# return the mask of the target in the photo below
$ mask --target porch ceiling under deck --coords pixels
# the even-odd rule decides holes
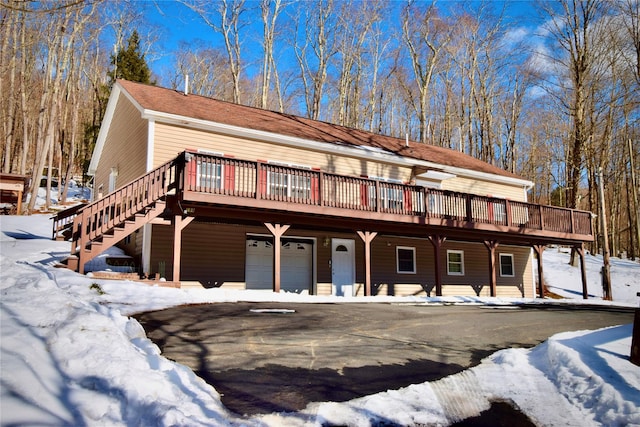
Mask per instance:
[[[523,246],[559,244],[572,246],[594,240],[592,235],[573,234],[484,223],[477,223],[452,219],[432,218],[416,215],[406,215],[366,211],[357,211],[344,209],[238,197],[189,191],[184,191],[180,203],[171,204],[173,213],[183,211],[186,215],[195,217],[196,221],[212,221],[224,223],[237,223],[260,224],[267,222],[287,224],[297,227],[316,230],[329,231],[355,232],[365,230],[392,235],[410,237],[425,238],[431,235],[442,235],[448,239],[480,243],[489,240],[498,241],[503,244]]]

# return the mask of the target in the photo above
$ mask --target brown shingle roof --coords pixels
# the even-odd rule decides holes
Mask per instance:
[[[406,146],[405,140],[296,116],[231,103],[191,94],[187,96],[179,91],[122,80],[118,80],[119,84],[145,109],[240,127],[254,130],[263,131],[320,142],[337,143],[342,145],[375,147],[397,155],[465,169],[519,179],[523,178],[460,152],[427,144],[413,142]]]

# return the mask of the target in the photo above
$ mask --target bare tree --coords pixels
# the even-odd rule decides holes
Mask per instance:
[[[40,108],[36,126],[36,147],[33,165],[33,178],[30,193],[31,197],[28,206],[28,210],[34,209],[37,196],[39,179],[47,162],[51,166],[53,162],[53,143],[60,125],[62,93],[64,86],[64,80],[71,65],[72,54],[76,46],[77,39],[95,12],[99,2],[90,3],[85,9],[84,4],[74,4],[68,5],[62,2],[64,8],[58,9],[56,13],[50,14],[44,34],[47,43],[46,60],[43,69],[43,75],[42,93],[39,103]],[[48,167],[48,177],[46,207],[49,208],[52,168]]]
[[[623,56],[633,70],[634,68],[634,74],[637,85],[640,86],[640,2],[633,0],[620,0],[612,3],[619,13],[621,18],[622,28],[624,28],[628,38],[628,40],[631,44],[631,49],[622,51]]]
[[[19,45],[18,40],[18,35],[20,12],[7,9],[3,9],[0,19],[2,23],[2,42],[0,45],[0,99],[2,103],[1,113],[4,144],[2,172],[9,173],[11,170],[11,164],[13,159],[12,151],[17,122],[16,118],[17,110],[17,100],[15,95],[18,91],[16,90],[17,86],[16,77],[18,70],[17,66]],[[17,7],[17,2],[10,2],[16,5]]]
[[[232,82],[232,101],[236,103],[241,103],[241,74],[243,66],[241,58],[241,31],[245,24],[242,17],[246,10],[243,0],[221,0],[215,3],[217,6],[214,13],[211,9],[212,2],[206,0],[198,0],[192,1],[184,0],[184,4],[199,15],[207,25],[222,36],[227,57],[228,72]]]
[[[443,50],[450,41],[449,24],[439,15],[434,1],[425,8],[410,1],[404,8],[402,14],[402,28],[403,40],[408,51],[410,61],[414,76],[415,85],[419,93],[417,113],[419,120],[419,142],[427,142],[428,131],[429,99],[432,81],[439,60]]]
[[[369,68],[368,60],[378,53],[371,50],[377,46],[369,44],[374,32],[376,24],[380,22],[383,4],[376,2],[359,2],[345,1],[340,4],[336,41],[337,83],[337,95],[334,109],[337,113],[337,123],[356,128],[360,123],[360,101],[364,90],[366,74]],[[372,79],[375,81],[376,75],[372,73]]]
[[[562,88],[567,97],[563,101],[566,111],[572,122],[572,132],[569,145],[568,174],[566,201],[568,207],[575,208],[578,204],[580,181],[583,168],[583,157],[586,144],[591,137],[587,115],[589,98],[591,94],[589,88],[592,83],[598,60],[596,39],[600,36],[596,33],[596,22],[602,17],[605,4],[597,0],[563,0],[556,2],[543,4],[545,12],[549,15],[548,29],[556,46],[560,48],[561,55],[553,58],[562,73],[567,76],[570,86]],[[565,81],[561,76],[555,80],[558,86],[563,86]]]
[[[384,87],[388,83],[393,71],[393,66],[389,70],[385,70],[385,65],[389,56],[389,47],[391,40],[382,29],[382,25],[374,25],[369,41],[370,45],[369,72],[369,82],[366,95],[366,100],[363,107],[364,112],[363,125],[366,129],[372,132],[376,130],[376,125],[375,121],[376,115],[382,118],[382,108],[379,112],[376,108],[378,100],[383,98]],[[366,59],[361,58],[360,61],[366,61]]]
[[[272,73],[276,75],[276,84],[278,84],[277,71],[276,63],[274,57],[274,45],[277,32],[276,22],[279,16],[286,4],[283,4],[282,0],[261,0],[260,5],[263,28],[263,48],[262,69],[261,94],[259,106],[264,109],[268,108],[268,98],[270,90]],[[277,93],[279,94],[278,99],[279,106],[281,112],[283,109],[283,103],[281,94],[278,87]]]
[[[333,0],[316,0],[303,3],[305,7],[298,7],[298,14],[294,17],[295,23],[295,34],[294,51],[299,67],[300,77],[304,92],[304,96],[308,117],[315,120],[319,119],[321,104],[327,82],[330,59],[337,53],[335,37],[336,19]],[[299,32],[303,34],[302,39],[298,37]]]
[[[176,53],[176,73],[171,78],[171,83],[174,88],[182,88],[184,82],[185,76],[189,76],[189,92],[201,95],[229,101],[233,101],[233,82],[230,75],[227,72],[227,57],[224,50],[205,46],[181,44]]]

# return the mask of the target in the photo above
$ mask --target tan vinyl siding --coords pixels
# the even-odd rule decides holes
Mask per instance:
[[[183,230],[181,277],[182,281],[199,281],[204,287],[222,286],[226,288],[245,289],[246,234],[270,235],[266,227],[193,222]],[[372,291],[374,295],[417,296],[426,296],[425,288],[430,289],[430,296],[435,296],[435,276],[433,247],[427,239],[408,238],[389,236],[378,236],[373,240],[371,248],[372,258]],[[476,296],[475,284],[480,296],[489,296],[489,277],[488,252],[484,244],[447,241],[443,247],[441,264],[444,296]],[[284,236],[314,238],[316,242],[314,265],[315,275],[315,294],[320,295],[330,295],[332,290],[331,253],[331,245],[324,246],[324,240],[334,238],[353,239],[355,243],[356,287],[357,295],[364,295],[364,244],[356,234],[323,232],[296,229],[292,227]],[[533,297],[533,281],[530,249],[525,247],[499,246],[496,251],[497,271],[497,297],[523,297]],[[154,225],[151,258],[152,274],[158,271],[160,262],[164,262],[166,275],[169,280],[173,273],[172,261],[173,226]],[[396,246],[415,248],[416,274],[397,273]],[[447,275],[447,249],[464,251],[464,276]],[[512,254],[514,259],[514,277],[501,277],[499,267],[499,253]]]
[[[181,281],[198,281],[206,288],[223,286],[234,287],[239,283],[243,284],[240,288],[244,288],[244,268],[246,237],[247,226],[192,222],[182,232]],[[173,226],[155,225],[153,229],[153,245],[151,253],[151,262],[152,274],[158,271],[160,262],[164,262],[167,278],[173,278]]]
[[[435,296],[435,273],[433,247],[428,240],[385,236],[378,236],[372,243],[372,292],[377,295],[393,295],[398,296],[419,295],[426,296],[423,286],[431,289],[430,296]],[[476,296],[476,292],[472,286],[476,284],[481,296],[490,296],[489,278],[488,251],[483,244],[446,241],[443,247],[441,268],[444,296]],[[526,247],[500,246],[496,249],[497,277],[497,297],[524,297],[533,297],[533,284],[531,250]],[[396,264],[396,246],[414,247],[416,252],[416,274],[398,274]],[[447,250],[462,250],[464,254],[464,275],[447,275]],[[512,254],[514,259],[514,277],[501,277],[499,267],[499,253]]]
[[[497,297],[513,297],[518,298],[523,296],[522,292],[524,292],[524,297],[529,298],[535,297],[534,292],[533,266],[531,249],[527,247],[521,247],[499,246],[496,251],[497,275]],[[499,253],[508,254],[512,254],[514,258],[514,277],[500,277]]]
[[[94,182],[94,197],[98,198],[98,190],[101,184],[105,196],[109,191],[109,176],[113,167],[117,168],[118,175],[115,188],[119,188],[146,173],[147,142],[148,122],[142,119],[140,113],[128,100],[125,96],[121,95],[119,99],[99,163],[97,167]]]
[[[435,277],[433,271],[433,256],[430,242],[426,239],[412,239],[389,236],[377,236],[371,244],[372,262],[371,274],[372,278],[372,291],[373,295],[395,296],[418,295],[426,296],[422,286],[433,282]],[[397,273],[396,246],[415,249],[415,273]]]
[[[164,124],[156,123],[155,134],[154,166],[157,166],[173,158],[180,152],[186,149],[205,150],[232,156],[239,159],[254,161],[260,160],[267,161],[272,161],[321,169],[326,172],[352,176],[363,176],[394,179],[407,183],[411,178],[411,168],[403,168],[393,165],[342,156],[299,148],[295,148],[272,143],[250,140]]]
[[[473,179],[462,177],[454,177],[456,178],[447,179],[442,182],[442,189],[447,190],[474,194],[482,196],[487,196],[500,198],[504,198],[517,201],[525,201],[525,194],[523,186],[518,186],[496,183],[477,179]]]
[[[443,247],[443,262],[442,267],[443,295],[476,295],[471,285],[483,285],[478,296],[490,296],[488,251],[482,243],[467,243],[451,241],[446,241]],[[496,253],[497,296],[504,297],[532,297],[532,291],[533,287],[531,271],[531,252],[528,247],[498,246]],[[447,250],[462,250],[464,254],[464,276],[447,274]],[[514,277],[500,277],[499,257],[499,253],[514,254]],[[466,288],[466,292],[462,293],[459,287]]]
[[[199,282],[206,287],[221,286],[228,288],[245,289],[246,234],[270,235],[266,227],[193,222],[184,229],[182,237],[181,280]],[[316,238],[316,257],[313,261],[316,276],[316,294],[321,295],[330,295],[332,278],[330,261],[331,253],[331,246],[324,247],[324,238],[349,238],[355,240],[356,252],[356,281],[359,285],[358,290],[363,294],[362,284],[364,280],[364,255],[362,243],[355,234],[333,233],[329,234],[316,232],[309,230],[299,230],[291,228],[284,237]],[[166,225],[153,225],[153,241],[151,253],[151,274],[158,273],[160,262],[165,262],[165,273],[167,280],[173,277],[173,227]]]

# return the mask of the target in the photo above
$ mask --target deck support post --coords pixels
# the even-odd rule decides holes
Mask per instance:
[[[436,235],[430,235],[428,237],[434,248],[435,282],[436,296],[442,296],[442,285],[441,262],[441,252],[442,246],[446,239],[446,236]]]
[[[174,236],[173,259],[173,282],[179,282],[180,280],[181,247],[182,230],[193,221],[196,217],[184,217],[180,214],[174,216]]]
[[[371,296],[371,254],[370,245],[373,239],[377,236],[377,232],[361,231],[356,232],[363,241],[365,245],[365,287],[364,292],[365,296]]]
[[[497,297],[497,281],[496,264],[495,249],[499,246],[499,242],[492,240],[484,240],[484,244],[488,250],[489,254],[489,275],[490,297]]]
[[[582,287],[582,294],[584,300],[588,299],[588,292],[587,281],[586,268],[585,253],[584,244],[582,243],[574,247],[580,258],[581,273]]]
[[[544,289],[543,266],[543,253],[545,249],[545,245],[534,244],[532,247],[536,254],[538,262],[537,261],[538,284],[538,294],[539,298],[544,298]]]
[[[274,224],[268,223],[264,223],[264,224],[274,236],[274,246],[273,269],[273,291],[279,293],[281,286],[281,237],[290,227],[290,225]]]

